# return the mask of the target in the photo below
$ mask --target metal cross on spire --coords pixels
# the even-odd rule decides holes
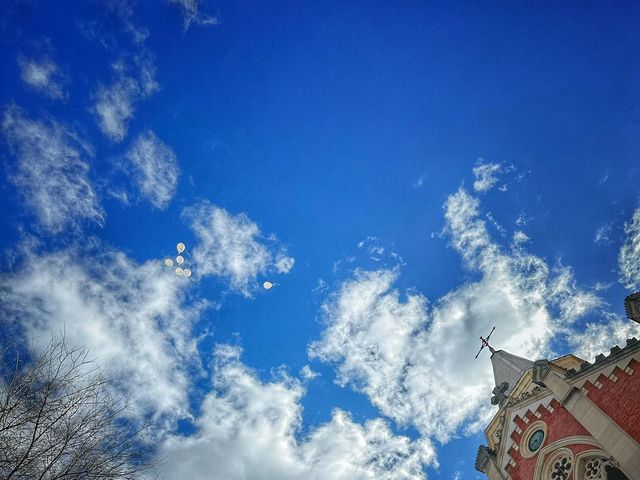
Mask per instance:
[[[482,350],[486,347],[488,347],[492,354],[495,353],[495,349],[489,344],[489,339],[491,335],[495,329],[495,325],[489,334],[486,338],[480,336],[480,339],[482,343],[482,345],[475,357],[477,359]]]

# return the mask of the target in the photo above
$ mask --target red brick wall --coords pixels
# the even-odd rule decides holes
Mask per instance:
[[[525,417],[530,421],[526,424],[523,419],[517,416],[513,419],[522,431],[519,435],[515,430],[515,425],[510,437],[519,447],[521,438],[528,433],[527,428],[534,422],[538,420],[544,421],[547,425],[547,434],[542,448],[561,439],[571,436],[589,436],[589,434],[575,418],[563,407],[554,399],[550,404],[554,408],[554,412],[549,412],[544,406],[540,405],[537,409],[541,416],[539,419],[530,410],[526,412]],[[534,477],[536,463],[538,456],[536,455],[531,458],[527,459],[521,456],[520,450],[510,449],[508,455],[516,462],[515,466],[508,466],[507,471],[513,480],[530,480]],[[576,453],[585,449],[585,447],[580,445],[573,445],[569,447]]]
[[[600,375],[597,380],[603,385],[599,390],[595,385],[589,382],[585,383],[588,397],[613,420],[632,436],[636,441],[640,442],[640,363],[632,359],[628,365],[636,372],[630,376],[618,367],[612,372],[619,378],[615,383],[604,375]]]

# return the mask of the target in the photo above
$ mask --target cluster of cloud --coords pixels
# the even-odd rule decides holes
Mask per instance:
[[[104,135],[114,142],[121,142],[127,135],[129,121],[133,118],[135,111],[135,105],[138,101],[147,97],[159,89],[159,85],[155,79],[155,66],[149,54],[139,54],[134,57],[134,72],[130,72],[131,68],[126,62],[116,62],[113,66],[115,80],[108,86],[101,85],[96,92],[94,110],[97,117],[98,124]]]
[[[283,248],[270,246],[266,242],[274,243],[273,239],[264,239],[259,227],[243,213],[233,215],[222,208],[204,201],[196,206],[188,208],[184,211],[184,217],[188,219],[199,242],[192,252],[199,276],[215,275],[227,278],[232,289],[250,297],[255,287],[257,276],[272,271],[284,274],[288,273],[294,265],[294,258],[287,255]]]
[[[200,0],[170,0],[170,2],[180,8],[183,18],[184,31],[187,31],[191,25],[196,25],[205,26],[216,25],[220,22],[217,17],[211,15],[203,14],[200,10]]]
[[[490,190],[499,180],[497,176],[502,170],[502,165],[495,163],[487,163],[482,159],[478,159],[473,169],[473,173],[475,177],[473,187],[476,192],[484,193]]]
[[[42,228],[51,233],[59,233],[68,227],[77,227],[81,222],[86,220],[101,224],[104,216],[99,200],[89,180],[89,164],[87,160],[93,156],[92,148],[80,139],[78,135],[53,119],[47,122],[29,119],[23,110],[13,104],[5,109],[2,120],[2,132],[16,160],[16,164],[9,177],[23,195],[26,206],[35,214]]]
[[[337,480],[424,480],[423,465],[435,463],[434,448],[425,440],[412,441],[408,437],[395,435],[384,420],[376,419],[360,424],[353,422],[348,413],[338,409],[334,410],[330,421],[321,425],[299,440],[302,410],[300,401],[305,392],[302,383],[287,377],[264,383],[240,361],[240,349],[222,344],[216,348],[212,389],[203,402],[202,413],[196,421],[197,432],[189,436],[171,436],[164,443],[161,454],[166,458],[161,473],[168,478],[189,478],[198,480],[274,478],[285,480],[321,480],[329,478]]]
[[[552,355],[550,340],[573,332],[572,327],[578,319],[600,308],[601,301],[596,295],[578,288],[570,269],[562,266],[552,270],[541,258],[526,252],[519,241],[506,250],[490,238],[486,224],[480,217],[478,200],[461,188],[445,202],[446,230],[450,236],[452,246],[461,256],[465,268],[474,275],[481,275],[478,281],[469,281],[442,297],[429,308],[427,299],[418,293],[408,292],[403,295],[392,287],[399,274],[398,270],[357,271],[323,307],[326,327],[320,339],[309,346],[310,357],[335,364],[338,383],[364,393],[383,414],[403,425],[414,425],[424,436],[445,441],[465,423],[467,431],[477,431],[493,412],[489,402],[492,380],[490,362],[472,360],[478,348],[478,338],[497,326],[494,336],[495,345],[518,355],[534,359]],[[573,341],[578,354],[591,350],[587,334]],[[616,329],[618,336],[626,333]],[[602,332],[594,325],[591,330]]]
[[[635,290],[640,289],[640,208],[634,211],[631,221],[625,224],[624,229],[625,236],[623,244],[620,250],[618,259],[620,274],[620,281],[625,288]]]
[[[39,59],[28,59],[23,56],[19,56],[18,61],[21,78],[28,86],[48,97],[54,99],[65,99],[67,96],[66,86],[68,82],[67,76],[63,74],[61,70],[50,58],[45,56]]]
[[[137,186],[141,196],[149,201],[156,207],[162,209],[166,207],[175,194],[179,172],[175,153],[168,146],[158,139],[152,131],[149,130],[139,135],[125,156],[133,170],[132,177]]]
[[[90,356],[103,365],[112,383],[133,400],[134,414],[151,414],[155,417],[170,420],[188,414],[188,391],[193,373],[200,370],[195,341],[191,336],[191,327],[205,304],[198,302],[185,305],[185,282],[163,269],[160,262],[153,261],[137,264],[118,251],[106,249],[98,243],[93,249],[76,248],[40,254],[27,246],[22,253],[22,263],[14,273],[0,275],[0,286],[9,293],[2,304],[3,322],[12,322],[37,351],[46,345],[51,336],[64,335],[69,346],[87,346]]]

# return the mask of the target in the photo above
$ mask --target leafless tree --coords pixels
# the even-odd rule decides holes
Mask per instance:
[[[139,478],[152,467],[151,450],[142,439],[142,428],[127,420],[126,413],[128,402],[113,392],[99,368],[89,361],[85,348],[71,348],[61,339],[54,339],[41,355],[29,359],[18,353],[0,350],[0,479],[7,480],[102,479],[130,479]]]

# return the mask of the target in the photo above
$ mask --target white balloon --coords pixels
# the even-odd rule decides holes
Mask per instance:
[[[178,267],[177,267],[175,271],[176,275],[181,276],[182,276],[184,272],[182,268]]]
[[[166,260],[165,258],[164,264],[169,267],[173,266],[173,260],[171,258],[167,258]]]
[[[192,273],[190,269],[187,268],[183,270],[183,275],[187,277],[190,277]]]
[[[263,284],[263,288],[268,290],[272,288],[273,287],[273,283],[269,282],[270,281],[265,281]]]
[[[178,243],[176,247],[178,252],[178,253],[182,253],[185,249],[186,247],[184,243],[180,242],[181,243]]]
[[[184,263],[184,257],[180,255],[179,255],[176,257],[176,261],[178,265],[182,265],[180,264]]]

